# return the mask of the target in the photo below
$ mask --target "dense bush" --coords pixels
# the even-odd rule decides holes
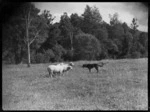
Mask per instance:
[[[74,46],[75,51],[74,58],[76,60],[80,59],[85,60],[93,60],[97,59],[97,58],[99,55],[101,51],[100,44],[98,41],[99,40],[92,35],[90,34],[80,34],[75,37]]]
[[[55,61],[62,61],[63,60],[63,56],[66,54],[66,50],[61,46],[62,45],[56,44],[52,49],[55,55],[54,60]]]
[[[54,52],[50,49],[46,51],[45,54],[45,63],[48,62],[54,61],[53,60],[55,56]]]
[[[38,63],[43,63],[44,62],[44,58],[45,58],[44,54],[40,53],[37,53],[35,56],[35,62]]]
[[[64,56],[64,60],[69,61],[70,60],[74,60],[73,53],[73,51],[69,50],[67,50],[65,55]]]
[[[140,52],[134,51],[136,52],[134,52],[129,56],[132,58],[140,58],[141,56]]]
[[[54,61],[55,56],[52,50],[50,49],[46,51],[41,53],[40,51],[40,53],[36,53],[32,52],[31,55],[31,63],[48,63]],[[26,59],[26,61],[27,61],[27,60]]]
[[[8,51],[4,51],[6,52],[3,52],[2,57],[3,63],[8,64],[15,64],[15,58],[14,54]]]

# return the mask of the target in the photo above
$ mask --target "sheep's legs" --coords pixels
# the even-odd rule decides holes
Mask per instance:
[[[53,77],[53,72],[51,70],[50,77]]]
[[[63,72],[60,72],[60,76],[63,76]]]
[[[48,71],[49,75],[50,78],[51,76],[51,75],[50,71]]]

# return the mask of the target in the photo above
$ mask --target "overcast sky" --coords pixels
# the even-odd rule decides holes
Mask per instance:
[[[67,13],[69,17],[72,13],[77,13],[79,16],[84,13],[84,12],[86,5],[92,6],[96,6],[98,8],[103,20],[108,23],[109,23],[110,20],[109,15],[110,13],[111,15],[117,12],[119,16],[119,20],[123,22],[126,22],[130,27],[132,20],[134,17],[138,19],[138,23],[139,25],[138,29],[141,31],[143,31],[147,32],[148,30],[148,8],[143,5],[143,4],[136,2],[41,2],[39,2],[34,3],[36,7],[40,9],[42,11],[46,9],[47,10],[49,10],[53,17],[56,16],[55,21],[54,19],[53,23],[58,22],[59,22],[61,14],[62,16],[64,12],[68,12]]]

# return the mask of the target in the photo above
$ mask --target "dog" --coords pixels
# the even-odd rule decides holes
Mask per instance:
[[[101,63],[98,64],[98,63],[93,63],[93,64],[84,64],[82,65],[83,68],[88,68],[90,73],[92,68],[95,68],[97,70],[97,73],[99,72],[98,67],[103,67],[106,63],[101,62]],[[107,63],[108,63],[108,62]]]

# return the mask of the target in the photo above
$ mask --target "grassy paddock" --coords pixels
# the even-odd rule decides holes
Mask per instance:
[[[97,61],[81,61],[75,62],[74,68],[70,71],[62,76],[58,76],[54,78],[48,78],[47,66],[50,64],[32,64],[30,68],[27,68],[27,65],[24,64],[20,65],[2,65],[2,106],[3,110],[148,110],[148,81],[147,77],[148,69],[148,63],[147,59],[125,59],[123,60],[103,60],[103,62],[110,62],[103,67],[99,69],[99,73],[98,74],[94,68],[90,74],[87,68],[81,68],[82,63],[86,63],[99,62]]]

